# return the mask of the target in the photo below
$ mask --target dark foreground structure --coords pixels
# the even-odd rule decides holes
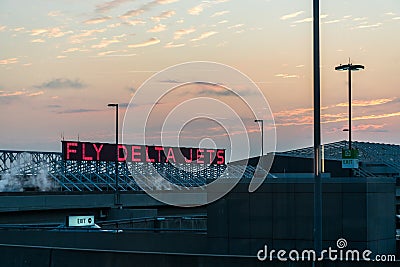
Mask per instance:
[[[152,228],[126,228],[122,231],[99,231],[91,232],[69,231],[58,231],[51,227],[14,229],[3,225],[0,234],[1,266],[186,266],[313,266],[311,261],[300,259],[292,262],[286,253],[286,262],[278,259],[276,254],[262,261],[257,258],[257,253],[267,246],[269,251],[273,250],[300,251],[313,249],[313,188],[312,179],[288,179],[269,179],[254,193],[248,193],[248,180],[242,181],[227,195],[203,209],[178,209],[164,206],[156,202],[141,202],[142,206],[132,204],[120,210],[111,209],[115,213],[126,213],[133,208],[149,212],[150,206],[152,210],[157,210],[158,215],[169,212],[185,214],[204,213],[207,219],[206,229],[197,228],[187,229],[170,227],[164,228],[161,221]],[[370,259],[374,260],[377,255],[388,257],[396,254],[395,227],[395,181],[391,178],[323,178],[323,249],[331,248],[338,251],[357,250],[361,253],[365,250],[371,250]],[[338,255],[338,260],[332,261],[327,257],[322,261],[316,263],[320,266],[378,266],[377,262],[360,260],[356,258],[352,261],[340,260]],[[100,220],[97,207],[84,210],[96,214],[96,219]],[[339,249],[337,241],[343,238],[347,244]],[[386,262],[384,266],[398,266],[399,262]],[[132,192],[123,194],[120,198],[127,200]],[[38,194],[37,198],[50,196]],[[110,207],[114,199],[110,198]]]
[[[47,266],[51,267],[70,266],[239,266],[398,266],[400,241],[396,241],[396,216],[400,239],[400,146],[361,142],[353,142],[359,153],[359,168],[350,170],[341,166],[342,149],[347,147],[347,142],[342,141],[324,145],[322,186],[323,220],[323,249],[327,250],[322,260],[313,265],[313,224],[314,218],[313,187],[313,148],[305,148],[276,154],[271,169],[262,185],[253,193],[248,192],[249,184],[254,175],[259,158],[226,164],[204,166],[193,164],[183,165],[178,169],[167,163],[120,162],[75,160],[63,160],[61,153],[47,152],[0,151],[0,266]],[[220,199],[206,206],[191,208],[180,208],[167,205],[152,198],[141,189],[150,185],[155,191],[164,189],[164,183],[154,177],[155,172],[171,183],[184,188],[201,187],[218,178],[223,184],[233,179],[242,179],[233,190]],[[92,215],[99,228],[66,228],[66,215]],[[205,190],[194,197],[204,198],[210,197]],[[120,171],[115,175],[116,165]],[[367,250],[367,259],[362,257]],[[181,197],[176,190],[175,197]]]

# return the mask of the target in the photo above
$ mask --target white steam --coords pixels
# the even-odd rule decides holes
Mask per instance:
[[[4,173],[0,174],[0,192],[21,192],[26,190],[35,191],[50,191],[55,187],[51,180],[49,179],[48,174],[47,166],[45,164],[36,162],[33,161],[29,154],[23,154],[10,164],[10,168]]]

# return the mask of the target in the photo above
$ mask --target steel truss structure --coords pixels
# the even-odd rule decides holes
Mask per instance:
[[[18,151],[0,150],[0,191],[25,191],[29,190],[40,191],[115,191],[115,163],[102,161],[62,161],[61,153],[53,152]],[[201,187],[218,178],[241,178],[252,179],[256,167],[249,164],[243,166],[233,163],[226,165],[181,164],[175,165],[168,163],[119,162],[119,191],[137,191],[150,186],[152,190],[166,189],[170,186],[191,187]],[[400,174],[400,146],[362,142],[353,142],[353,146],[359,150],[361,166],[354,174],[365,177],[376,176],[363,168],[363,164],[374,163],[385,164]],[[348,145],[346,141],[341,141],[324,145],[324,151],[325,159],[341,160],[341,150]],[[279,153],[277,155],[309,158],[313,158],[313,149],[310,147]]]
[[[115,163],[103,161],[66,161],[62,160],[61,153],[53,152],[18,151],[0,150],[0,191],[27,191],[25,190],[43,191],[115,191]],[[174,185],[184,187],[202,186],[210,181],[222,176],[227,177],[237,176],[241,177],[240,167],[237,169],[233,168],[230,174],[223,173],[227,165],[217,165],[183,164],[173,165],[169,163],[153,163],[119,162],[119,175],[118,179],[120,191],[133,191],[140,190],[144,186],[152,186],[152,189],[164,189],[169,186]],[[250,167],[244,171],[244,176],[251,178],[255,168]],[[167,184],[166,180],[171,183]]]
[[[352,147],[358,149],[359,153],[359,159],[361,164],[359,169],[354,171],[356,175],[365,177],[376,176],[364,168],[364,165],[372,163],[376,164],[379,163],[389,167],[400,175],[400,146],[391,144],[376,143],[352,141]],[[341,160],[342,156],[342,148],[348,148],[348,141],[340,141],[338,142],[328,143],[323,146],[324,156],[325,159],[337,160]],[[307,147],[299,149],[283,152],[276,154],[280,155],[309,158],[313,157],[313,147]]]

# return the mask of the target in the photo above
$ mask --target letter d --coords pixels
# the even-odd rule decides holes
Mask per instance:
[[[264,250],[262,249],[258,251],[257,256],[258,260],[263,261],[265,261],[267,258],[267,245],[264,245]],[[263,252],[264,254],[262,257]]]

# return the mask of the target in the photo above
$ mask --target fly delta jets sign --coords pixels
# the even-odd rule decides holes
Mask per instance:
[[[132,145],[118,144],[118,161],[123,162],[136,162],[159,163],[168,163],[207,164],[225,165],[225,149],[190,148],[182,147],[168,147],[158,146],[136,145]],[[62,141],[62,160],[81,161],[116,161],[116,144],[67,141]]]

